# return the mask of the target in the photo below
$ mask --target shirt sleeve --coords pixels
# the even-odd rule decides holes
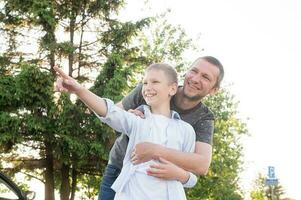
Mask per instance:
[[[214,124],[214,120],[200,120],[193,126],[196,134],[196,142],[203,142],[212,145],[213,141]]]
[[[191,172],[189,172],[189,176],[190,174],[189,178],[187,182],[183,184],[183,187],[187,188],[191,188],[195,186],[197,182],[197,178],[196,175]]]
[[[126,135],[130,136],[130,134],[134,131],[132,131],[135,124],[139,119],[133,114],[126,111],[125,111],[114,104],[114,102],[109,99],[104,99],[106,102],[107,108],[107,112],[106,116],[102,117],[98,115],[98,114],[94,112],[95,114],[100,120],[108,125],[115,130],[126,134]]]
[[[139,106],[143,104],[145,104],[145,102],[142,95],[142,84],[140,83],[126,96],[122,99],[122,104],[125,110],[134,109],[135,109]]]

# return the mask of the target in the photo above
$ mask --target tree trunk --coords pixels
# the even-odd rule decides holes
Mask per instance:
[[[72,18],[70,21],[70,42],[72,45],[73,47],[74,43],[74,39],[75,23],[75,18]],[[73,77],[72,76],[73,68],[74,56],[74,52],[73,52],[68,55],[69,65],[69,76]]]
[[[82,16],[81,23],[80,36],[80,40],[78,50],[79,48],[78,59],[78,77],[80,77],[80,72],[82,65],[83,61],[82,63],[82,46],[83,42],[84,28],[86,16],[85,10],[86,6],[86,2],[84,2],[82,6],[82,11],[81,9]]]
[[[61,181],[60,196],[61,200],[69,200],[70,191],[70,187],[69,176],[70,166],[63,163],[62,165],[61,172]]]
[[[53,159],[53,153],[52,144],[48,142],[45,142],[46,154],[46,162],[45,179],[45,200],[55,200],[54,191],[54,176]]]
[[[72,181],[71,192],[71,196],[70,200],[74,200],[75,196],[75,192],[77,183],[77,172],[74,166],[72,169]]]

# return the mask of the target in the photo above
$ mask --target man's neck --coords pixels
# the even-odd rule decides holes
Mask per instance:
[[[198,105],[201,101],[202,100],[199,100],[195,101],[190,99],[186,97],[185,96],[183,91],[183,87],[179,88],[175,96],[175,102],[176,106],[182,110],[188,110],[193,108]]]

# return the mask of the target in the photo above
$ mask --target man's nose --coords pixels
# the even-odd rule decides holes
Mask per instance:
[[[194,75],[193,74],[190,78],[190,80],[194,83],[198,83],[202,80],[198,77],[200,76]]]

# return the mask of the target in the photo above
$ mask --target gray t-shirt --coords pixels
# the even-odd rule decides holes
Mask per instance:
[[[212,145],[213,134],[214,126],[214,118],[213,114],[204,104],[200,103],[192,109],[186,110],[182,110],[176,106],[173,97],[171,103],[171,109],[179,113],[181,117],[181,119],[190,124],[191,124],[195,131],[196,135],[196,141],[208,143],[208,144]],[[116,140],[110,152],[109,157],[109,163],[121,169],[123,164],[123,160],[125,155],[129,139],[125,134],[121,134]],[[127,96],[123,98],[122,103],[125,110],[134,109],[138,107],[143,104],[146,104],[141,93],[142,89],[142,84],[139,84],[135,89],[130,92]]]

